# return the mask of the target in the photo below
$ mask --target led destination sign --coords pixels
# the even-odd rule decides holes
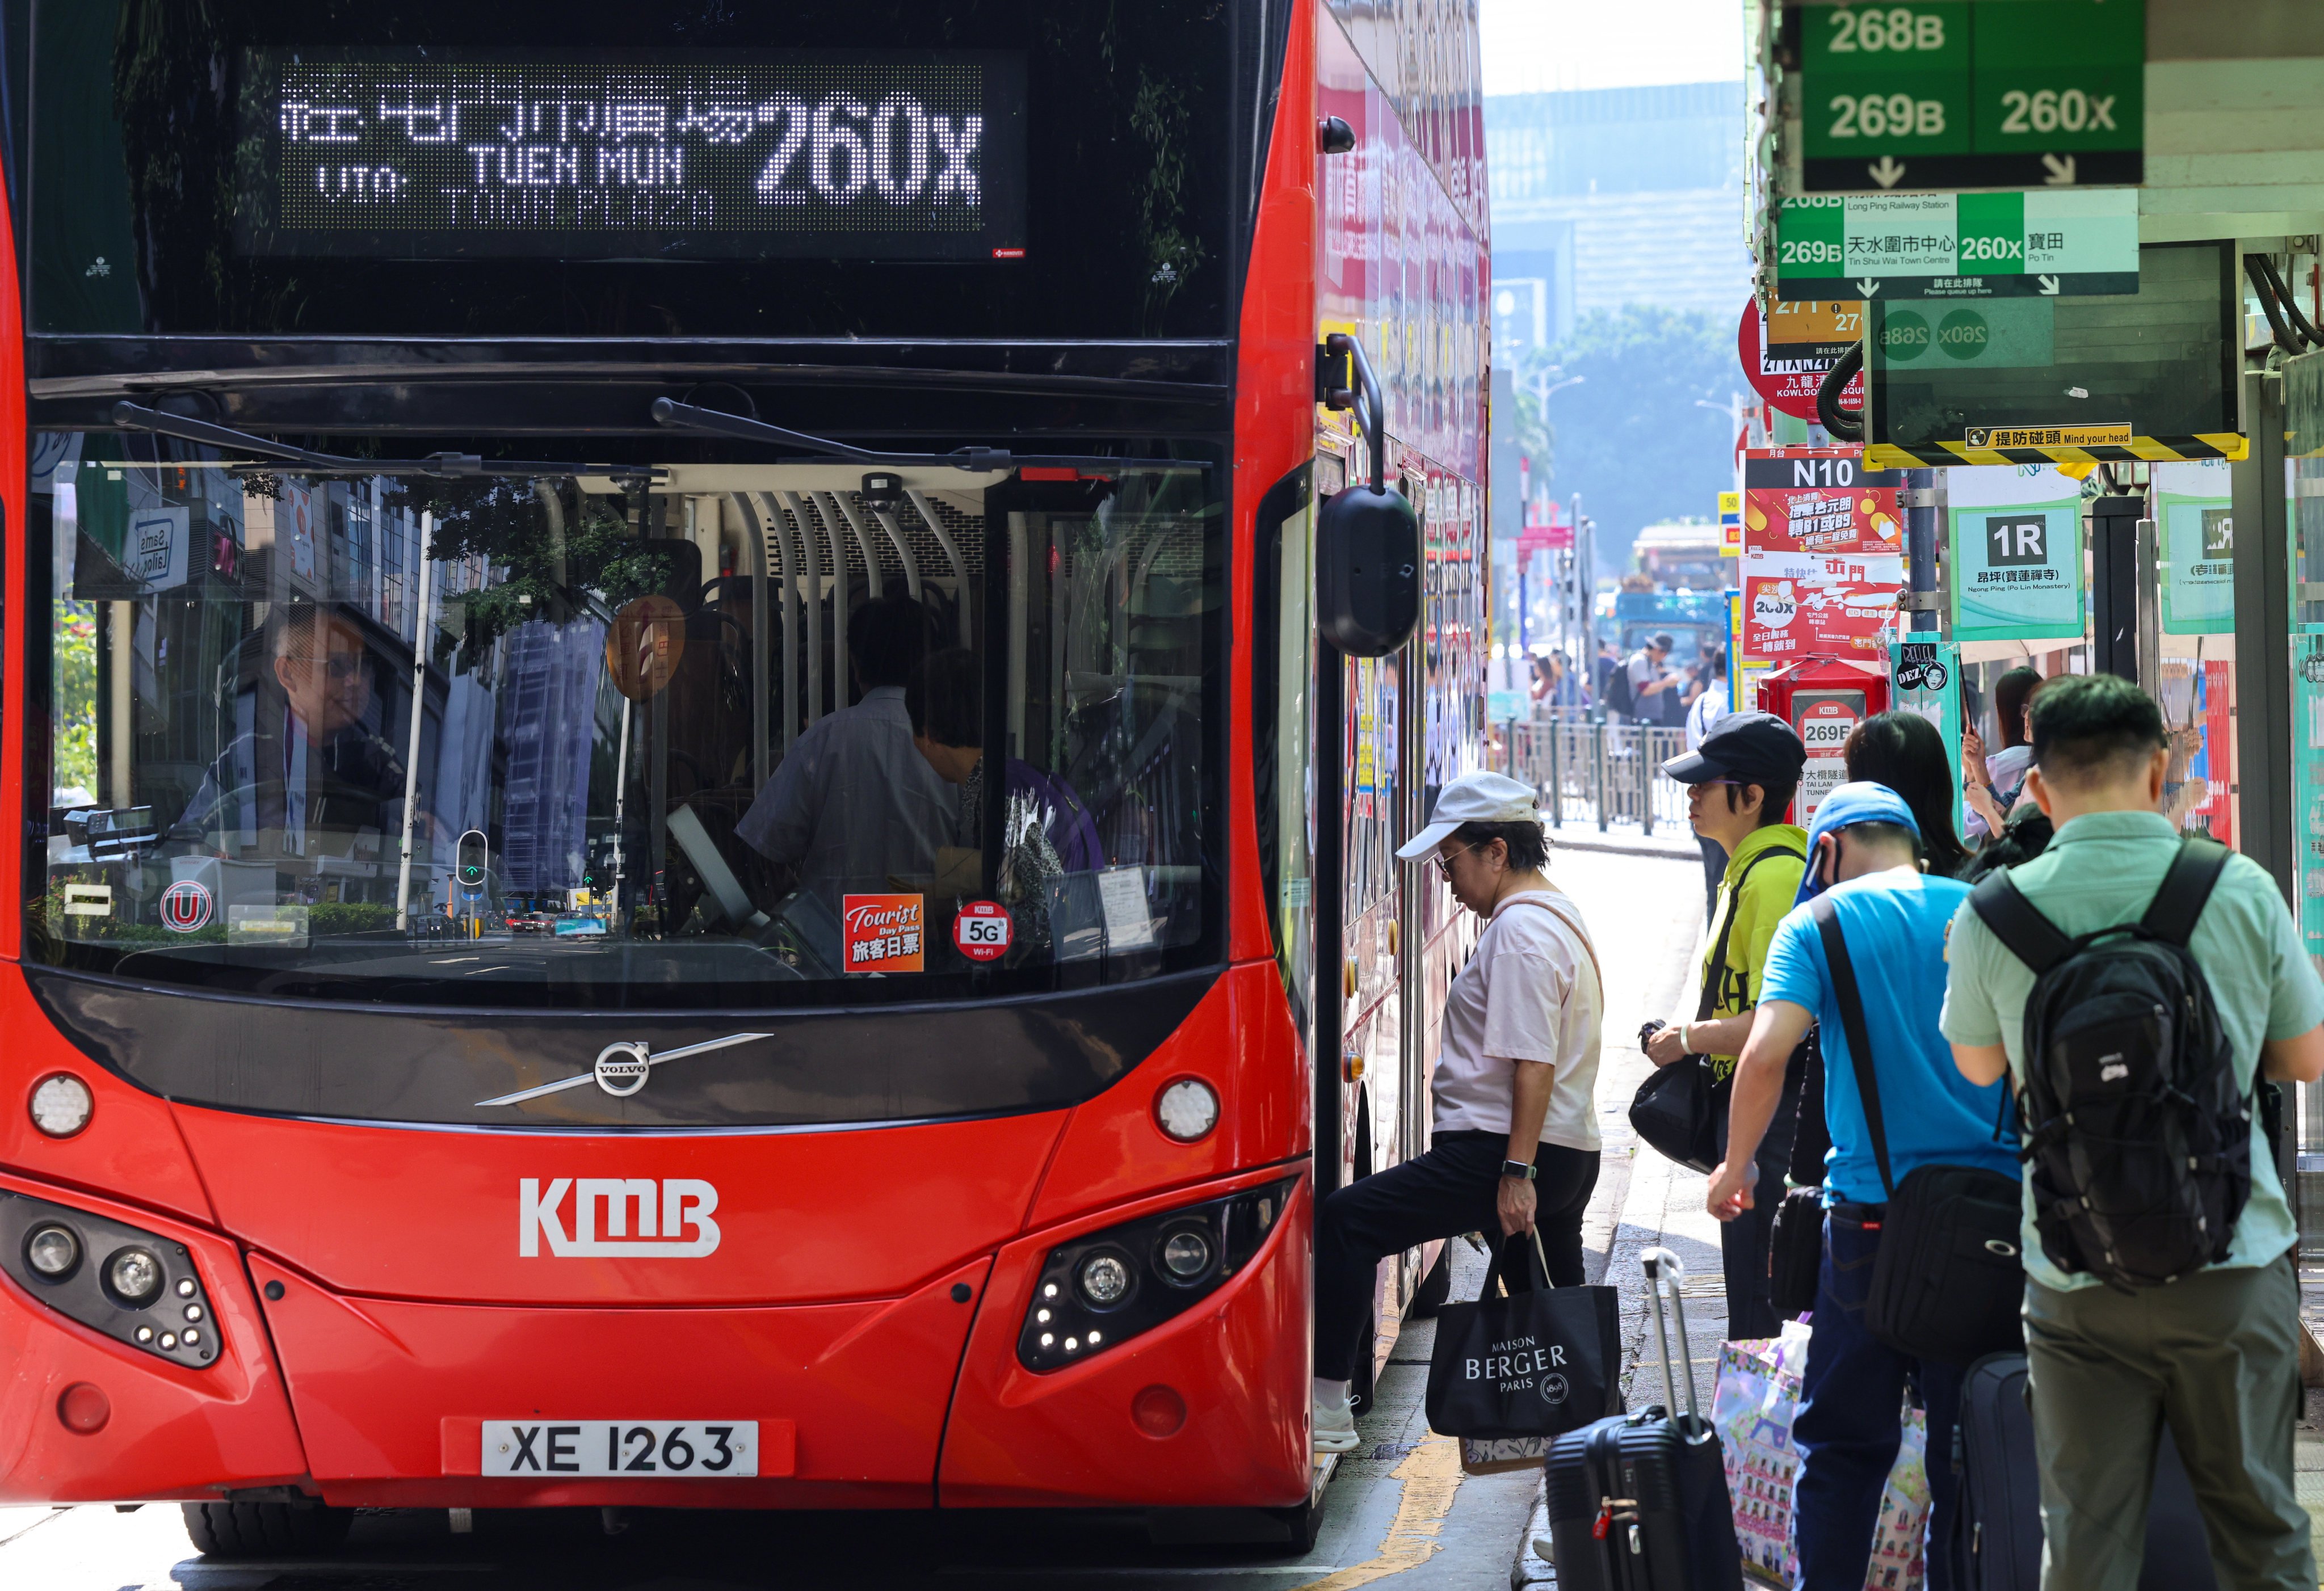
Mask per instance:
[[[797,256],[934,260],[1012,257],[1023,249],[1025,192],[1023,57],[997,51],[587,53],[429,51],[254,51],[245,56],[243,185],[237,196],[238,244],[249,254],[445,258],[484,255],[641,259]]]

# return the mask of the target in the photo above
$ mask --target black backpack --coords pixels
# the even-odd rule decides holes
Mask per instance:
[[[1628,659],[1617,659],[1606,683],[1603,704],[1609,709],[1627,714],[1636,713],[1636,703],[1633,683],[1630,678]]]
[[[2186,841],[2140,920],[2070,939],[2032,906],[2001,869],[1978,885],[1970,902],[1989,930],[2035,974],[2023,1034],[2024,1083],[2018,1099],[2022,1138],[2043,1247],[2062,1271],[2089,1274],[2123,1291],[2162,1284],[2225,1258],[2250,1191],[2254,1095],[2237,1085],[2232,1053],[2205,976],[2187,943],[2230,852],[2212,841]]]

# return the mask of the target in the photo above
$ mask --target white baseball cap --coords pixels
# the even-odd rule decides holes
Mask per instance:
[[[1442,841],[1465,823],[1541,822],[1535,788],[1504,774],[1480,770],[1462,776],[1440,788],[1427,825],[1396,853],[1403,860],[1419,860],[1436,850]]]

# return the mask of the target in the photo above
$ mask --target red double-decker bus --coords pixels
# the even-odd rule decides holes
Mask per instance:
[[[1434,1012],[1467,942],[1446,898],[1391,862],[1433,787],[1480,757],[1485,245],[1473,7],[1181,0],[1133,7],[871,0],[763,8],[388,0],[360,9],[242,0],[15,0],[5,7],[9,249],[0,249],[0,472],[6,580],[0,852],[0,1501],[180,1500],[207,1551],[327,1543],[355,1507],[1253,1507],[1310,1527],[1308,1238],[1319,1194],[1423,1145]],[[1314,510],[1357,466],[1328,336],[1352,336],[1384,400],[1390,467],[1425,526],[1422,622],[1398,650],[1359,662],[1316,639]],[[1383,1265],[1381,1353],[1434,1254]]]

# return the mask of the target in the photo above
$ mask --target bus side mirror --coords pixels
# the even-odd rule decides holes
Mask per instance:
[[[1358,483],[1333,495],[1322,505],[1316,529],[1316,602],[1318,629],[1344,656],[1370,658],[1387,656],[1400,648],[1415,629],[1419,617],[1421,545],[1417,516],[1404,494],[1391,488]]]
[[[1392,654],[1410,636],[1419,618],[1421,541],[1416,511],[1402,493],[1386,485],[1385,397],[1359,340],[1351,333],[1332,333],[1319,348],[1319,371],[1325,361],[1351,364],[1357,382],[1355,414],[1369,446],[1370,482],[1342,489],[1322,505],[1316,525],[1316,610],[1320,633],[1345,656],[1370,658]]]

